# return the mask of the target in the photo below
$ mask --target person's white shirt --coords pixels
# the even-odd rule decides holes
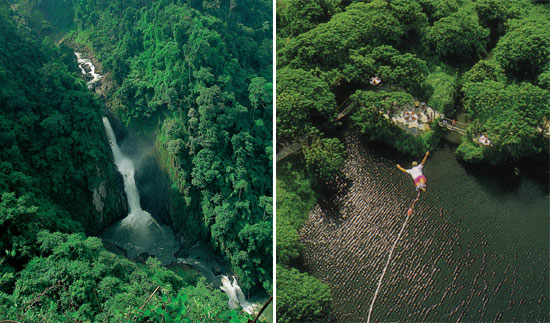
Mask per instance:
[[[408,169],[405,171],[411,175],[413,179],[415,179],[419,176],[424,174],[422,172],[423,166],[424,165],[420,164],[416,166],[411,168],[412,169]]]

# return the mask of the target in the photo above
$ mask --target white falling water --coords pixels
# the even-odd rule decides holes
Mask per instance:
[[[91,61],[92,60],[82,58],[82,54],[77,52],[74,52],[77,58],[78,64],[82,74],[87,74],[87,72],[83,67],[85,64],[90,69],[90,73],[93,79],[89,81],[88,80],[87,85],[89,89],[92,89],[94,83],[95,83],[100,80],[102,76],[101,75],[96,73],[95,71],[95,67]]]
[[[223,285],[219,287],[229,296],[229,308],[232,309],[238,308],[239,304],[248,314],[254,314],[254,309],[255,305],[248,302],[245,296],[237,282],[234,276],[230,278],[224,275],[221,280],[222,284]]]
[[[103,235],[104,239],[126,250],[128,258],[136,258],[143,252],[154,255],[160,260],[163,265],[167,265],[175,261],[174,253],[177,251],[177,246],[173,232],[168,228],[161,227],[149,213],[141,208],[139,194],[135,180],[135,171],[133,161],[123,154],[118,145],[112,128],[108,119],[103,116],[103,121],[110,144],[116,166],[123,177],[124,185],[125,190],[129,207],[129,214],[124,219],[107,229]]]
[[[124,186],[130,210],[129,215],[124,220],[128,225],[135,221],[127,220],[130,218],[135,218],[136,220],[145,224],[151,224],[153,223],[158,224],[149,213],[141,209],[139,193],[135,181],[135,171],[133,162],[127,157],[122,154],[116,140],[113,130],[107,117],[103,117],[103,121],[109,140],[115,163],[124,180]]]

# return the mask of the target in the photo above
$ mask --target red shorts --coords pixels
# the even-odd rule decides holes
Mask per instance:
[[[424,175],[420,175],[414,179],[415,186],[418,188],[419,187],[425,187],[426,185],[427,180],[425,176]]]

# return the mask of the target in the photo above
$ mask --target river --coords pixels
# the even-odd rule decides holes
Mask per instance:
[[[550,239],[549,216],[550,200],[547,183],[539,183],[527,178],[506,173],[472,171],[457,161],[451,147],[443,147],[430,155],[424,171],[428,179],[428,192],[422,194],[397,244],[372,310],[372,321],[550,321],[549,282]],[[390,251],[405,221],[408,209],[416,196],[412,178],[395,167],[398,162],[409,169],[412,159],[385,148],[362,143],[352,135],[346,137],[348,157],[343,170],[343,175],[330,186],[330,191],[311,212],[308,220],[300,232],[304,245],[305,264],[311,273],[331,286],[336,319],[343,322],[366,321],[372,299]]]

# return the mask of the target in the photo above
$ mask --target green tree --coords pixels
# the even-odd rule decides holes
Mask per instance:
[[[334,95],[329,89],[328,85],[308,72],[302,69],[295,69],[285,68],[278,71],[277,110],[277,138],[279,143],[288,143],[300,136],[310,132],[313,126],[313,122],[318,123],[333,119],[336,115],[336,104]]]
[[[400,54],[399,51],[388,45],[384,45],[373,48],[366,47],[356,50],[351,50],[350,59],[350,63],[345,66],[342,73],[352,82],[359,82],[367,86],[372,76],[379,76],[385,84],[392,84],[403,88],[416,95],[423,95],[426,90],[425,79],[428,73],[428,68],[425,61],[410,53]]]
[[[330,180],[337,174],[344,164],[345,156],[345,148],[338,138],[318,138],[304,148],[304,153],[306,164],[306,168],[311,175],[323,182]]]
[[[456,76],[451,75],[439,67],[435,71],[429,74],[426,80],[427,84],[433,88],[433,92],[428,101],[428,105],[437,110],[446,114],[454,114],[454,108],[458,87]]]
[[[282,224],[277,226],[277,262],[282,265],[291,266],[295,260],[299,258],[302,247],[300,243],[300,238],[298,232],[293,228],[291,226]]]
[[[491,30],[491,32],[498,35],[504,33],[504,25],[505,23],[511,15],[510,11],[505,1],[499,0],[480,0],[475,3],[475,9],[479,18],[480,24],[484,27],[489,27]]]
[[[468,161],[485,161],[496,164],[511,160],[515,160],[540,153],[548,148],[548,142],[544,138],[541,130],[544,126],[544,122],[550,118],[550,113],[547,108],[547,103],[550,98],[550,92],[528,83],[507,85],[499,82],[491,81],[485,81],[481,83],[466,83],[463,88],[467,111],[471,114],[473,121],[470,126],[470,136],[464,140],[458,151],[460,157]],[[471,139],[484,133],[491,140],[492,144],[482,150],[471,146],[478,145]]]
[[[161,266],[159,261],[150,258],[145,265],[139,265],[105,250],[101,241],[95,237],[86,237],[82,234],[74,234],[48,233],[44,231],[38,234],[39,249],[42,256],[33,258],[17,279],[15,293],[9,299],[15,306],[3,313],[8,313],[7,317],[24,321],[64,321],[77,319],[93,321],[148,321],[163,317],[168,321],[196,322],[200,321],[209,322],[219,321],[244,322],[249,318],[244,315],[227,309],[227,297],[219,290],[213,290],[205,284],[204,278],[195,286],[185,286],[183,280],[173,272]],[[3,301],[0,307],[5,305],[6,294],[0,294]]]
[[[279,33],[284,37],[291,36],[296,36],[313,28],[319,24],[328,21],[332,15],[338,12],[338,1],[334,0],[324,0],[320,1],[308,0],[306,1],[292,0],[286,1],[277,1],[277,17]]]
[[[477,16],[465,10],[463,10],[452,14],[435,22],[433,26],[427,28],[424,41],[431,52],[439,57],[447,60],[451,62],[464,63],[470,63],[475,61],[484,55],[486,51],[487,39],[489,35],[489,31],[480,26]]]
[[[399,44],[401,39],[405,32],[403,26],[398,19],[393,16],[385,1],[375,0],[369,3],[355,2],[346,8],[345,12],[335,14],[327,23],[321,24],[291,40],[283,47],[282,52],[278,52],[280,64],[284,66],[289,65],[294,68],[304,68],[317,67],[326,70],[339,66],[346,61],[350,49],[360,48],[365,44],[376,46],[384,44],[395,45]]]
[[[329,287],[317,279],[305,273],[301,273],[297,269],[293,268],[288,269],[283,266],[277,265],[277,317],[282,322],[308,322],[329,319],[332,311],[332,299]]]
[[[482,82],[487,80],[498,81],[503,82],[505,78],[502,68],[495,61],[491,60],[480,60],[469,70],[463,75],[463,83],[465,84],[471,82]]]
[[[543,72],[544,68],[550,61],[550,23],[543,14],[530,19],[512,20],[509,23],[509,30],[505,35],[501,37],[494,50],[494,56],[496,60],[502,67],[507,75],[517,77],[521,79],[535,79],[539,74]]]
[[[455,12],[459,10],[459,3],[455,0],[419,0],[418,2],[422,8],[422,11],[427,15],[430,25],[442,18],[446,17]]]

